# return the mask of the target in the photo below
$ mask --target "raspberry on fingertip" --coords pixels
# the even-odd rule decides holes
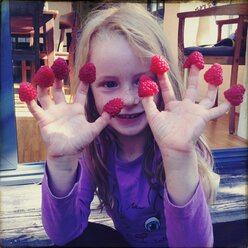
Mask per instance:
[[[204,74],[204,78],[206,82],[212,85],[218,86],[222,84],[223,80],[223,70],[221,65],[217,63],[214,63]]]
[[[79,76],[78,74],[80,81],[81,81],[87,84],[89,84],[93,83],[96,79],[96,68],[94,64],[92,63],[86,63],[86,64],[82,66],[79,72]]]
[[[66,79],[68,77],[69,73],[69,67],[65,59],[61,58],[57,58],[54,62],[52,66],[51,67],[51,68],[53,71],[56,79],[61,80]]]
[[[104,105],[103,110],[104,111],[108,113],[113,117],[119,114],[121,111],[124,105],[124,103],[122,99],[120,98],[115,98],[111,100]]]
[[[243,96],[246,90],[241,84],[237,84],[232,87],[225,91],[224,90],[224,95],[227,100],[234,106],[236,106],[240,105],[243,101]]]
[[[163,56],[159,55],[154,55],[151,60],[151,62],[150,71],[154,73],[155,74],[162,74],[168,71],[169,69],[169,65],[165,58]]]
[[[156,95],[159,91],[158,85],[148,76],[144,74],[144,75],[141,76],[139,80],[139,84],[138,93],[139,97],[143,97]]]
[[[53,85],[55,78],[54,72],[53,71],[50,67],[45,65],[45,66],[40,67],[38,71],[36,73],[34,77],[34,83],[38,84],[40,88],[47,88]]]
[[[21,82],[19,87],[18,92],[20,100],[27,103],[28,104],[30,104],[31,101],[37,99],[37,93],[36,89],[31,83],[27,82]]]
[[[193,64],[200,70],[202,70],[204,67],[204,61],[203,56],[200,52],[196,51],[194,52],[192,52],[187,58],[184,63],[183,68],[190,68]]]

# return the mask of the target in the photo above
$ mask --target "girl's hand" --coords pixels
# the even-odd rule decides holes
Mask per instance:
[[[73,103],[67,103],[63,92],[62,91],[62,81],[56,81],[52,88],[53,100],[49,97],[47,88],[43,89],[38,86],[38,98],[42,107],[41,109],[33,100],[28,106],[29,110],[37,121],[39,125],[42,137],[48,149],[48,155],[53,156],[76,155],[87,145],[92,142],[95,138],[109,122],[110,116],[105,111],[94,123],[89,123],[86,119],[84,107],[86,100],[87,91],[89,86],[85,84],[81,83],[78,89]]]
[[[194,66],[192,66],[189,73],[188,86],[182,101],[176,100],[171,84],[165,74],[158,77],[160,84],[162,96],[165,104],[165,109],[160,112],[157,107],[152,97],[145,97],[142,101],[147,117],[150,126],[161,152],[166,178],[166,185],[171,201],[177,205],[184,205],[189,201],[194,193],[199,181],[198,163],[195,148],[195,144],[202,133],[208,121],[219,117],[229,110],[230,106],[230,102],[225,102],[214,108],[210,108],[214,105],[217,89],[215,86],[209,85],[207,95],[198,105],[195,102],[197,91],[199,70]]]
[[[207,122],[211,120],[219,117],[229,110],[231,106],[229,102],[226,101],[215,108],[211,108],[214,104],[217,92],[217,87],[209,84],[206,97],[198,104],[195,103],[197,94],[199,70],[193,65],[190,70],[188,80],[188,87],[182,101],[176,100],[172,87],[166,75],[158,75],[162,95],[165,105],[164,111],[159,112],[154,101],[153,102],[153,97],[145,97],[142,101],[145,109],[149,124],[156,140],[162,152],[167,150],[171,150],[183,152],[189,152],[193,150],[196,142],[206,126]]]

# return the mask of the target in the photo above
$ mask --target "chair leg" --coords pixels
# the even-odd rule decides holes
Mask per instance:
[[[22,82],[26,82],[27,80],[27,71],[26,60],[22,60],[21,62],[22,74]]]
[[[234,134],[235,130],[235,108],[236,107],[232,106],[229,112],[229,134]]]
[[[35,74],[35,61],[31,61],[30,75],[30,82],[33,83],[33,79]]]
[[[239,59],[235,59],[235,57],[234,55],[233,64],[231,69],[231,73],[230,86],[231,87],[237,84],[238,75]],[[235,132],[235,107],[232,106],[229,112],[229,134],[234,134]],[[238,55],[239,57],[239,54]]]

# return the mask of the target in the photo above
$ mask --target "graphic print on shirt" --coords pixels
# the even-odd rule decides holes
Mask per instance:
[[[129,234],[133,237],[131,238],[134,239],[140,243],[148,243],[152,244],[156,243],[159,244],[163,244],[166,242],[165,227],[165,223],[163,211],[163,200],[162,193],[157,190],[153,189],[150,186],[148,190],[144,190],[144,196],[140,198],[134,198],[137,200],[129,202],[127,199],[128,204],[125,209],[122,208],[124,204],[120,204],[118,200],[116,202],[116,207],[118,210],[118,214],[123,227],[127,230],[129,230]],[[143,197],[143,201],[139,200]],[[144,202],[144,197],[146,199]]]
[[[148,196],[149,208],[153,210],[153,214],[148,218],[144,221],[144,231],[139,233],[135,233],[135,238],[136,238],[143,242],[147,242],[146,238],[150,236],[153,233],[160,230],[161,224],[161,218],[165,218],[164,217],[163,213],[161,216],[161,209],[161,204],[163,204],[163,199],[160,192],[156,189],[149,188]],[[165,235],[163,235],[164,237],[157,238],[150,241],[157,243],[163,242],[166,240]],[[159,187],[154,187],[157,188]]]
[[[146,230],[151,231],[158,230],[160,227],[160,220],[156,217],[152,217],[148,219],[145,221],[145,226]]]

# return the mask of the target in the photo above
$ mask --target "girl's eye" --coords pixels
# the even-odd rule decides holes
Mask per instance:
[[[108,81],[104,83],[104,87],[108,88],[112,88],[117,86],[117,83],[114,81]]]
[[[134,84],[138,86],[139,84],[139,78],[135,80]]]

